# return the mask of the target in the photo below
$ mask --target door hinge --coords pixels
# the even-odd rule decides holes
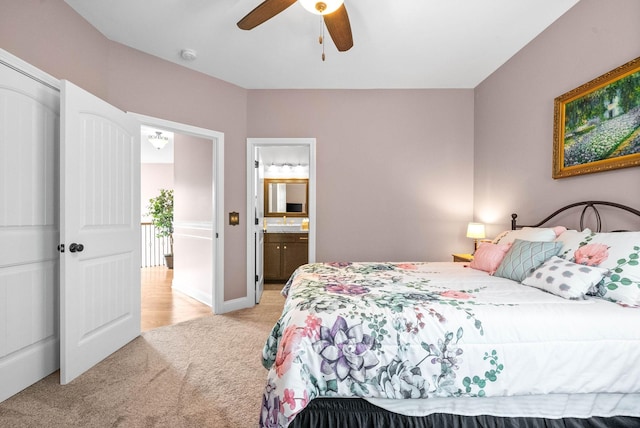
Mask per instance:
[[[59,244],[57,247],[58,252],[63,253],[65,252],[65,244]]]
[[[258,282],[259,278],[258,275],[255,275],[255,282]]]
[[[259,168],[259,161],[255,160],[254,162],[255,168]]]
[[[259,219],[257,218],[255,218],[255,223],[253,224],[258,225],[259,223]]]
[[[219,236],[217,232],[216,231],[215,237],[218,238]]]

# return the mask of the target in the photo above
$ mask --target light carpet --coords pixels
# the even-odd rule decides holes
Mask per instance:
[[[58,371],[0,404],[0,427],[232,427],[257,427],[267,371],[261,365],[262,346],[282,310],[284,299],[276,290],[265,290],[261,303],[253,308],[222,315],[214,315],[148,331],[67,385],[60,386]]]

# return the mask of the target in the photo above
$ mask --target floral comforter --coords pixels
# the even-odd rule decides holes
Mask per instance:
[[[598,299],[572,301],[467,267],[461,263],[317,263],[299,267],[282,291],[287,298],[281,318],[273,328],[263,350],[263,364],[269,371],[263,398],[260,427],[285,427],[313,399],[320,397],[352,397],[396,399],[442,397],[472,397],[585,392],[640,392],[640,312]]]

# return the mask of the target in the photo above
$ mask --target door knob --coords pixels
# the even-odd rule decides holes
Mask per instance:
[[[69,251],[73,253],[78,252],[82,252],[84,248],[83,244],[72,243],[69,247]]]

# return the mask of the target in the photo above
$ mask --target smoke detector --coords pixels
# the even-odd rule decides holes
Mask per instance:
[[[197,53],[195,50],[189,49],[182,49],[180,53],[181,58],[186,61],[192,61],[196,59],[197,57]]]

